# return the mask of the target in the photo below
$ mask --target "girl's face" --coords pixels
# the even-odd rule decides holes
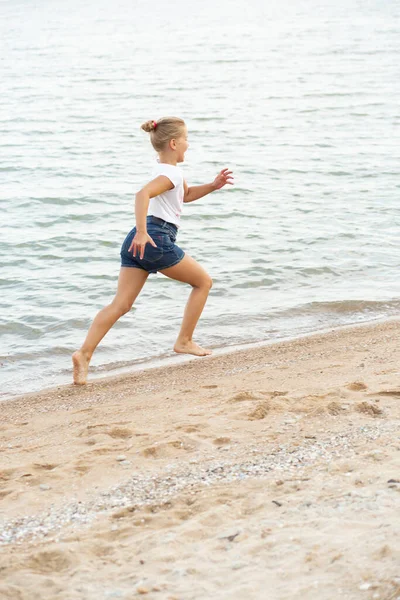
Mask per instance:
[[[181,136],[175,140],[175,149],[177,153],[177,163],[184,162],[185,154],[189,146],[187,137],[188,135],[186,127],[182,132]]]

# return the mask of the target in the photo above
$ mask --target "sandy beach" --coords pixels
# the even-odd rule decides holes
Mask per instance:
[[[400,396],[400,320],[395,320],[327,332],[290,341],[92,382],[85,387],[66,386],[4,402],[1,406],[0,445],[1,454],[0,595],[1,600],[104,599],[111,598],[165,600],[305,600],[361,599],[390,600],[400,599],[400,442],[399,438]]]

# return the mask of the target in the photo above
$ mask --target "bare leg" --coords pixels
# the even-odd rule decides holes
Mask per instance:
[[[181,262],[174,266],[160,272],[173,279],[190,284],[193,288],[186,305],[180,332],[174,346],[174,351],[178,353],[185,353],[203,356],[211,354],[211,350],[203,348],[196,344],[192,339],[193,333],[202,312],[212,285],[212,279],[203,268],[194,259],[187,255],[185,255]]]
[[[118,283],[117,293],[113,301],[99,312],[93,321],[90,327],[85,340],[81,348],[72,355],[74,384],[81,385],[86,383],[87,374],[89,365],[93,352],[101,340],[119,318],[130,310],[133,303],[139,294],[148,276],[148,272],[137,268],[121,267]]]

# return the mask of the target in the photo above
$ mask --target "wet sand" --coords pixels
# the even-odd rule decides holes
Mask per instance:
[[[400,438],[400,320],[338,330],[290,341],[92,382],[84,387],[66,386],[2,403],[0,431],[0,598],[23,600],[143,598],[158,600],[243,600],[342,599],[389,600],[400,598]]]

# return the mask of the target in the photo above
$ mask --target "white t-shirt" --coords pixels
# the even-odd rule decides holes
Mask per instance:
[[[180,216],[182,212],[184,193],[184,180],[181,170],[176,166],[164,163],[157,163],[153,169],[152,180],[161,175],[167,177],[174,186],[174,188],[150,199],[148,214],[157,217],[174,224],[179,228],[180,220]]]

